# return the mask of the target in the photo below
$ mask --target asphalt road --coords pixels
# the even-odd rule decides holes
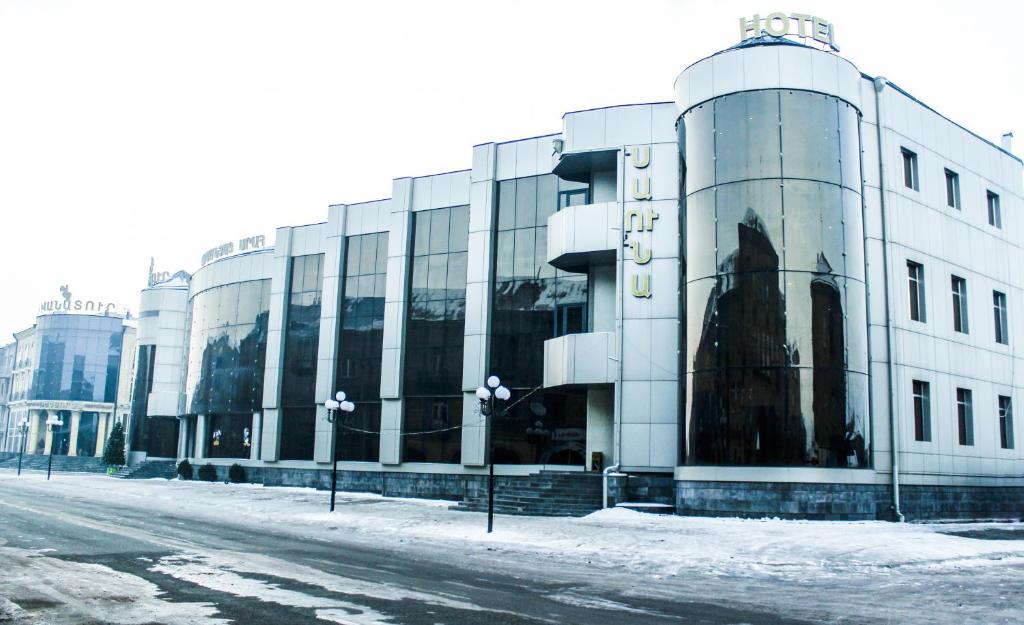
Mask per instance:
[[[298,539],[294,533],[277,530],[271,518],[263,526],[228,521],[214,524],[190,518],[186,501],[175,514],[159,513],[141,507],[94,501],[45,487],[43,482],[0,480],[0,623],[59,623],[63,624],[128,623],[232,623],[280,625],[321,622],[357,625],[392,623],[409,625],[466,624],[506,625],[544,623],[638,625],[657,625],[661,623],[791,625],[810,622],[756,610],[723,596],[709,602],[702,593],[642,596],[629,578],[590,573],[585,564],[554,562],[489,570],[485,556],[390,545],[368,545],[339,533],[330,540]]]

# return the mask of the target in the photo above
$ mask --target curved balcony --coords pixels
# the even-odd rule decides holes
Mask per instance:
[[[589,265],[614,262],[616,249],[619,244],[620,231],[621,205],[615,202],[592,204],[567,207],[548,218],[547,262],[557,268],[569,271],[576,271]]]
[[[557,386],[614,383],[616,371],[614,332],[591,332],[593,333],[572,334],[547,340],[544,344],[544,387],[548,388]]]

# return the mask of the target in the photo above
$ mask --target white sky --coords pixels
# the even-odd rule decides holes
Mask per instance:
[[[372,2],[256,0],[90,1],[0,0],[0,343],[32,323],[40,301],[59,298],[58,287],[68,283],[75,298],[113,301],[136,312],[152,255],[159,271],[196,270],[204,250],[242,236],[265,233],[272,242],[274,227],[325,221],[327,205],[390,197],[392,178],[469,168],[472,144],[559,132],[563,112],[616,104],[672,100],[672,80],[686,65],[738,41],[738,17],[779,10],[812,13],[834,22],[842,54],[870,75],[884,75],[948,117],[996,143],[1003,132],[1016,130],[1018,155],[1024,152],[1024,73],[1019,2],[987,0],[969,2],[828,2],[809,0],[784,6],[760,1],[659,0],[626,2],[549,0],[521,2],[451,1]]]

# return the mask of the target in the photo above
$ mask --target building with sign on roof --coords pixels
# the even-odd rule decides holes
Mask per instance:
[[[332,205],[324,223],[278,228],[275,245],[238,254],[214,248],[194,275],[143,290],[132,457],[189,458],[193,463],[244,464],[252,479],[269,484],[328,484],[332,459],[337,459],[342,488],[461,500],[465,508],[479,507],[488,460],[498,466],[500,512],[579,513],[600,505],[601,469],[613,469],[613,500],[668,504],[681,514],[853,518],[1016,517],[1024,505],[1024,453],[1015,433],[1012,403],[1021,401],[1024,367],[1016,350],[1024,323],[1024,267],[1022,165],[1008,144],[995,145],[951,121],[884,78],[868,76],[835,52],[834,29],[819,18],[742,20],[743,42],[690,64],[675,80],[675,101],[617,106],[565,113],[560,133],[474,146],[466,170],[394,180],[390,199]],[[495,418],[490,434],[474,391],[494,374],[513,392],[508,413]],[[336,431],[328,420],[324,402],[341,389],[357,406]],[[567,485],[575,494],[543,496],[542,488]],[[819,40],[785,37],[798,28]]]

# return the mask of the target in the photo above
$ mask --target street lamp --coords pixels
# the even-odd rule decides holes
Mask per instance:
[[[26,417],[22,416],[17,424],[16,431],[20,434],[21,440],[21,446],[19,450],[18,470],[16,475],[20,476],[22,463],[22,458],[25,448],[27,440],[27,433],[29,429],[29,422]]]
[[[53,432],[55,428],[63,426],[63,422],[56,414],[50,414],[47,419],[46,424],[49,435],[50,443],[50,450],[48,463],[47,480],[49,480],[51,475],[53,452]]]
[[[488,490],[488,521],[487,532],[491,533],[493,529],[494,478],[493,439],[495,409],[495,400],[506,401],[510,398],[511,394],[509,389],[501,385],[500,379],[495,375],[490,375],[486,381],[486,386],[477,387],[476,395],[480,402],[480,412],[488,419],[487,430],[487,459],[489,467]]]
[[[339,434],[338,425],[340,421],[340,416],[336,414],[338,410],[343,412],[352,413],[356,406],[350,401],[346,401],[346,394],[342,391],[338,391],[333,399],[326,400],[324,404],[328,412],[327,421],[333,424],[332,467],[331,498],[330,499],[330,511],[333,512],[335,508],[337,468],[337,450]]]

